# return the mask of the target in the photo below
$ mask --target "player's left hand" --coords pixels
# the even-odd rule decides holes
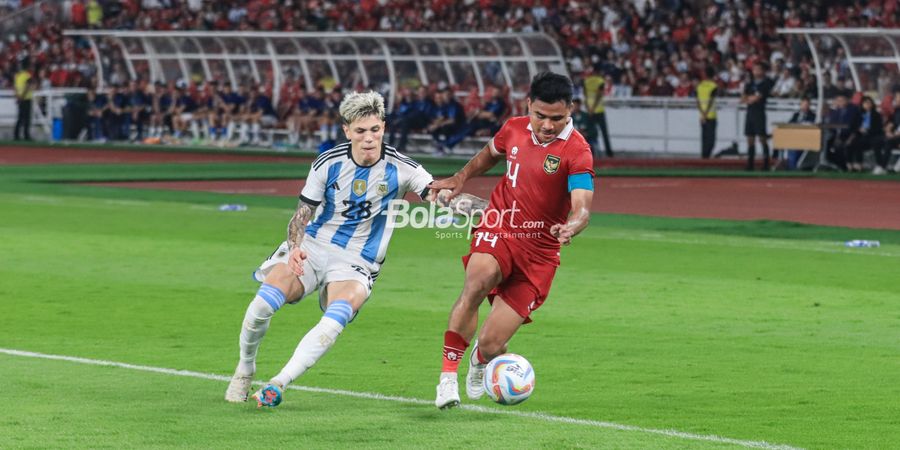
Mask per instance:
[[[573,236],[574,236],[574,232],[568,224],[556,224],[551,227],[550,231],[553,236],[556,237],[561,245],[569,245]]]
[[[303,262],[307,257],[306,252],[299,248],[291,249],[288,261],[288,265],[292,272],[298,277],[303,275]]]

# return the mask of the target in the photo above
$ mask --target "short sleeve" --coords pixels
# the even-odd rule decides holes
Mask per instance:
[[[323,164],[317,170],[311,167],[311,169],[307,177],[305,186],[303,188],[300,195],[301,200],[313,206],[318,206],[323,200],[326,186],[325,185],[326,178],[322,176],[322,171],[329,165]]]
[[[510,121],[506,121],[499,131],[494,136],[489,142],[489,144],[491,151],[494,155],[506,154],[509,137],[511,128]]]
[[[572,175],[586,173],[593,177],[594,176],[593,159],[592,153],[590,147],[585,143],[583,147],[579,147],[573,154],[572,158],[569,162],[568,167],[568,175]]]
[[[592,179],[594,175],[593,164],[593,158],[590,146],[586,145],[573,153],[573,158],[569,161],[567,179],[568,191],[570,192],[575,189],[584,189],[593,191],[593,183]]]
[[[433,182],[433,177],[423,166],[419,165],[411,170],[407,181],[406,182],[406,192],[413,192],[417,194],[424,200],[428,193],[428,185]]]

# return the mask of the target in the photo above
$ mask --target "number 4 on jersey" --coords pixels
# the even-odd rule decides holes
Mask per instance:
[[[520,166],[518,162],[513,166],[512,161],[507,160],[507,170],[506,174],[507,178],[511,181],[511,185],[514,189],[517,184],[517,178]]]

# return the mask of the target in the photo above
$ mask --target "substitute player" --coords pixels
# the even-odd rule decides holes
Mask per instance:
[[[372,92],[347,94],[340,106],[343,131],[349,141],[321,154],[313,163],[295,213],[288,226],[288,238],[256,272],[257,279],[263,283],[246,311],[240,335],[239,362],[225,395],[227,402],[242,402],[247,400],[255,367],[257,350],[272,317],[284,304],[296,302],[317,289],[323,317],[302,339],[287,364],[267,385],[254,394],[259,406],[277,406],[281,401],[284,387],[301,375],[325,354],[367,300],[384,259],[393,229],[387,224],[388,215],[382,213],[393,199],[402,199],[407,192],[417,193],[424,198],[433,179],[422,166],[383,143],[385,110],[382,95]]]
[[[546,72],[537,75],[532,82],[527,102],[529,116],[510,118],[483,149],[452,177],[431,183],[434,190],[452,189],[451,198],[459,193],[468,179],[482,174],[502,160],[506,160],[507,173],[494,189],[484,214],[483,224],[473,234],[470,253],[462,259],[466,269],[464,286],[450,313],[448,330],[444,333],[443,363],[435,404],[441,409],[460,404],[457,375],[458,365],[477,329],[479,307],[486,296],[493,305],[482,326],[471,354],[465,392],[472,399],[478,399],[485,393],[482,385],[485,363],[506,351],[508,341],[523,323],[530,322],[530,314],[542,305],[546,298],[559,261],[559,245],[566,245],[588,225],[593,189],[593,164],[590,146],[573,125],[570,116],[573,93],[572,82],[567,76]]]

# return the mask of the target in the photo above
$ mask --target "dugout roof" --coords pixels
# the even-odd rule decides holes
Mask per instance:
[[[540,71],[551,70],[560,73],[567,73],[560,47],[548,36],[541,33],[388,33],[232,32],[159,32],[100,30],[67,30],[64,34],[85,37],[93,49],[98,70],[98,86],[109,83],[114,73],[125,72],[130,80],[140,76],[151,81],[190,80],[216,80],[230,83],[234,86],[250,81],[273,84],[276,96],[282,84],[297,76],[309,89],[321,82],[353,88],[370,87],[388,94],[388,108],[392,109],[398,89],[445,83],[462,91],[483,94],[491,87],[508,88],[513,99],[526,96],[531,78]]]

